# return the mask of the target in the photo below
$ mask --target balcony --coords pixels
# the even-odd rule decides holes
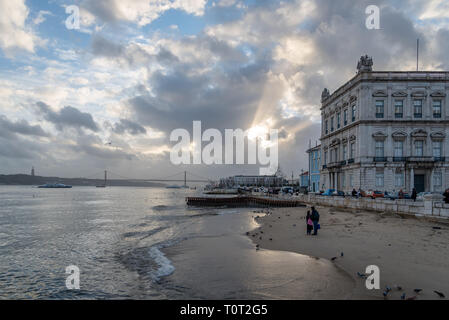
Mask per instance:
[[[384,117],[384,113],[376,113],[375,117],[376,115],[376,118],[380,119],[383,119]]]
[[[341,161],[340,164],[341,166],[345,166],[347,163],[347,161]]]
[[[442,117],[441,113],[433,113],[433,118],[438,119],[440,119]]]
[[[331,162],[333,163],[329,163],[327,166],[327,168],[332,168],[341,167],[341,162]]]
[[[422,113],[414,113],[414,118],[418,118],[421,119],[422,117]]]
[[[403,113],[395,113],[395,118],[399,119],[397,118],[403,118]]]
[[[444,157],[434,157],[434,161],[437,162],[445,162],[446,160],[446,158]]]
[[[353,158],[348,160],[348,164],[353,164],[355,161]]]
[[[387,162],[387,157],[374,157],[374,160],[372,161],[377,162]]]
[[[413,156],[406,159],[410,162],[416,162],[425,163],[434,162],[434,157],[417,156]]]
[[[408,159],[406,157],[393,157],[393,162],[404,162]]]

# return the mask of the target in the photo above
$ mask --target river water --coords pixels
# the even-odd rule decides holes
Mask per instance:
[[[0,186],[0,299],[312,299],[343,298],[354,287],[350,278],[327,261],[292,253],[264,250],[257,250],[245,233],[257,227],[251,209],[217,209],[187,208],[184,200],[186,196],[196,195],[196,191],[180,189],[110,187],[105,189],[86,187],[75,187],[71,189],[39,189],[27,186]],[[67,266],[77,266],[80,271],[80,290],[70,290],[66,288]]]

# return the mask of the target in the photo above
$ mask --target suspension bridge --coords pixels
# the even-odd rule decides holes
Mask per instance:
[[[184,187],[189,183],[211,183],[215,181],[213,180],[188,171],[179,172],[168,176],[163,177],[147,178],[138,178],[127,177],[113,172],[108,170],[97,172],[98,173],[91,174],[83,178],[90,179],[94,179],[98,180],[103,179],[104,174],[104,183],[106,187],[107,180],[124,180],[132,182],[163,182],[174,183],[178,182],[184,183]]]

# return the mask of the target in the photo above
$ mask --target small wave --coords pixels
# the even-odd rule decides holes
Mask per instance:
[[[159,211],[165,211],[170,210],[175,208],[174,206],[160,205],[156,205],[158,206],[154,206],[153,205],[152,210]]]
[[[174,267],[169,259],[164,255],[160,249],[164,248],[165,247],[169,245],[158,245],[150,248],[149,253],[150,256],[153,260],[158,266],[157,270],[156,270],[150,274],[153,280],[157,282],[158,281],[163,277],[169,276],[170,275],[175,271],[175,267]]]

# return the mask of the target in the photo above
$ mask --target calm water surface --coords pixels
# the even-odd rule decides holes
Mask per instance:
[[[261,250],[256,252],[253,243],[243,234],[256,227],[251,213],[245,209],[192,209],[185,206],[184,196],[194,195],[195,191],[185,190],[150,188],[105,188],[78,187],[71,189],[38,189],[31,187],[0,186],[0,299],[227,299],[300,299],[333,297],[349,292],[353,285],[349,278],[327,262],[291,253]],[[79,266],[81,290],[68,290],[65,286],[65,268],[71,265]]]

